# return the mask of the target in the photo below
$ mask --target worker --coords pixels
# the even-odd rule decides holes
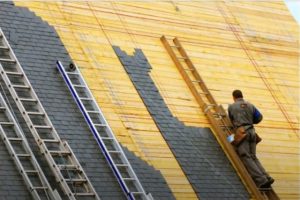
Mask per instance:
[[[232,123],[236,129],[240,128],[243,129],[245,136],[241,142],[236,146],[237,153],[244,164],[247,170],[253,179],[258,188],[263,189],[270,188],[274,181],[274,180],[265,170],[262,166],[256,155],[256,135],[255,130],[253,125],[254,121],[253,116],[257,114],[257,110],[254,105],[244,100],[242,92],[239,90],[234,90],[232,94],[234,102],[233,104],[229,105],[228,110],[229,117]]]

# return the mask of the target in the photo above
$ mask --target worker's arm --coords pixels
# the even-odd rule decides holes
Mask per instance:
[[[232,123],[233,123],[233,119],[234,121],[232,114],[231,113],[231,109],[232,109],[231,105],[229,105],[228,110],[228,115]]]

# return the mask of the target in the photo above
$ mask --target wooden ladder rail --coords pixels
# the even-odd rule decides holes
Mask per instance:
[[[166,37],[162,36],[160,39],[176,66],[200,106],[205,113],[208,119],[211,124],[214,131],[217,139],[229,159],[239,175],[242,181],[246,187],[252,198],[259,200],[263,200],[264,198],[261,193],[256,186],[252,178],[249,174],[242,162],[235,151],[232,145],[227,141],[226,132],[228,133],[230,130],[221,128],[219,123],[215,116],[218,114],[219,116],[223,116],[222,124],[227,127],[233,127],[223,107],[221,106],[217,106],[217,104],[200,75],[189,58],[187,54],[176,36],[173,40],[174,45],[170,45]],[[188,68],[184,68],[182,62],[181,63],[173,50],[174,48],[178,50],[179,54],[183,57],[179,58],[185,61],[184,62]],[[203,93],[199,93],[196,87],[197,84],[203,91]],[[202,96],[206,96],[206,100],[211,104],[207,104]],[[194,76],[193,80],[189,77],[188,70],[192,76]]]

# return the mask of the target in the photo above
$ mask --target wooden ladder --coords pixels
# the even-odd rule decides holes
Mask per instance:
[[[222,106],[218,105],[202,78],[199,74],[186,52],[176,37],[172,40],[171,45],[165,36],[161,36],[161,41],[166,49],[189,88],[203,111],[206,115],[208,119],[211,124],[215,134],[218,141],[221,145],[225,153],[231,162],[233,166],[236,170],[244,184],[248,190],[252,198],[259,200],[265,199],[263,194],[259,191],[251,177],[243,164],[236,153],[232,145],[227,141],[227,137],[233,133],[232,127],[232,123],[228,117],[226,112]]]
[[[242,28],[239,24],[239,23],[224,1],[220,1],[217,5],[218,11],[220,12],[229,28],[239,43],[241,47],[244,51],[252,65],[253,65],[266,86],[277,104],[293,130],[293,128],[292,123],[288,115],[285,110],[282,106],[278,101],[278,100],[274,94],[274,92],[272,88],[263,74],[263,73],[260,69],[255,59],[249,50],[246,44],[246,43],[241,35],[241,33],[245,33],[244,32]],[[261,192],[265,198],[272,200],[276,200],[280,199],[273,189],[269,190],[265,190],[261,190]]]

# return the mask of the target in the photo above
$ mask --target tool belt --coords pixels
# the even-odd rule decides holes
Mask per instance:
[[[246,129],[245,128],[244,126],[241,126],[237,128],[234,135],[234,139],[231,143],[236,146],[237,146],[245,139],[247,135],[246,131],[249,129],[253,128],[253,126],[251,126]],[[257,144],[262,141],[262,138],[256,133],[255,132],[256,144]]]
[[[240,144],[246,137],[247,136],[245,128],[242,126],[241,126],[237,128],[234,135],[234,141],[233,139],[232,144],[236,146]]]

